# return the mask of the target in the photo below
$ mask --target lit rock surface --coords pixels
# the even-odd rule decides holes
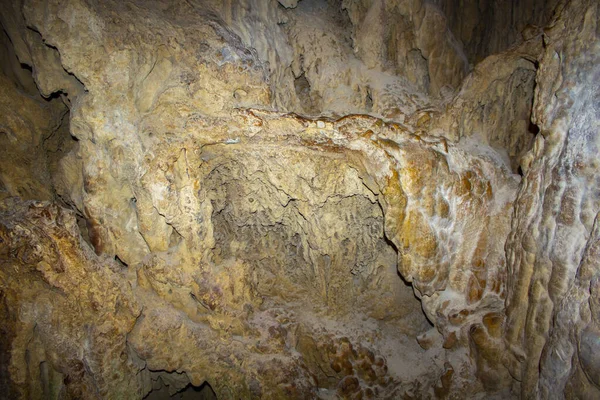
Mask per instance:
[[[202,398],[243,399],[478,398],[595,398],[600,388],[600,323],[598,149],[598,5],[591,0],[561,3],[548,29],[530,29],[522,42],[512,47],[488,38],[467,39],[467,30],[454,37],[456,15],[447,12],[449,5],[417,1],[272,1],[206,2],[29,0],[3,3],[0,21],[6,33],[0,85],[2,158],[0,196],[0,388],[10,398],[167,398],[197,387]],[[500,50],[469,70],[469,59]],[[35,89],[21,64],[30,66]],[[496,38],[511,26],[489,33]]]
[[[598,213],[600,209],[598,164],[599,114],[600,42],[598,33],[599,5],[593,1],[574,1],[561,8],[544,35],[545,47],[538,74],[533,116],[542,133],[536,137],[533,150],[522,162],[525,172],[522,188],[516,202],[513,226],[506,246],[510,280],[507,307],[506,341],[513,354],[507,361],[513,375],[522,381],[522,397],[527,398],[551,398],[564,396],[568,398],[594,398],[599,396],[598,368],[600,355],[597,351],[599,319],[598,309],[599,237]]]

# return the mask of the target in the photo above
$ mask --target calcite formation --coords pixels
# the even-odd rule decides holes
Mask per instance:
[[[160,1],[2,0],[0,78],[0,397],[10,399],[157,399],[168,398],[243,399],[596,398],[600,396],[600,195],[599,160],[600,5],[594,0],[548,2],[324,0]]]

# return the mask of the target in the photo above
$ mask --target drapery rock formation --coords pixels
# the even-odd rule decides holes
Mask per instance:
[[[0,398],[86,399],[197,398],[240,399],[597,398],[600,394],[600,187],[598,154],[600,121],[600,5],[594,0],[504,2],[478,1],[285,0],[177,1],[2,0],[0,83],[0,384]]]

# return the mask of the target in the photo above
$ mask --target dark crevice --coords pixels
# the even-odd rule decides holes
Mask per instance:
[[[59,121],[54,129],[50,133],[50,134],[43,139],[43,142],[46,153],[68,152],[72,148],[67,144],[67,148],[63,148],[66,146],[60,146],[66,138],[66,136],[70,136],[71,139],[75,139],[69,132],[69,120],[70,114],[68,109],[65,109],[61,116]],[[58,140],[59,143],[54,143],[54,147],[52,142]],[[64,135],[65,130],[69,135]],[[50,99],[45,98],[46,101],[50,101]],[[61,136],[61,133],[63,137],[57,137],[57,135]]]
[[[128,266],[128,264],[121,260],[117,254],[116,256],[115,254],[114,259],[122,268],[126,269]]]
[[[83,215],[79,213],[76,213],[77,226],[78,226],[82,239],[93,249],[94,247],[91,239],[89,235],[88,226],[87,221]]]
[[[367,88],[367,92],[365,101],[365,105],[367,112],[371,112],[373,108],[373,100],[371,90],[368,86]]]
[[[210,400],[216,400],[217,396],[211,385],[206,381],[200,385],[196,386],[190,383],[185,373],[170,372],[164,371],[149,371],[152,382],[152,388],[147,395],[142,398],[145,400]],[[184,384],[186,380],[188,383]]]
[[[540,131],[540,130],[539,126],[530,121],[528,128],[528,132],[533,133],[531,134],[537,135]]]
[[[27,28],[31,31],[36,33],[39,37],[40,41],[47,47],[55,51],[58,56],[60,66],[65,73],[66,74],[74,79],[79,87],[77,90],[79,92],[87,92],[87,89],[84,83],[73,73],[65,68],[62,64],[61,58],[60,51],[57,47],[47,43],[43,36],[39,31],[29,25]],[[52,93],[47,96],[41,95],[45,98],[51,100],[55,98],[61,98],[66,105],[69,106],[71,101],[70,95],[72,97],[77,95],[77,93],[68,93],[63,88]],[[35,70],[35,66],[31,66],[31,71]]]
[[[12,82],[13,82],[18,89],[30,96],[39,96],[39,92],[35,83],[33,76],[33,70],[31,66],[23,63],[18,59],[13,42],[5,28],[0,23],[0,72]]]
[[[312,91],[310,83],[307,78],[304,72],[294,80],[295,91],[302,108],[304,112],[310,115],[316,115],[320,114],[320,110],[318,104],[318,100],[315,95]]]
[[[58,99],[62,100],[62,96],[67,94],[62,91],[57,91],[52,93],[48,96],[43,96],[44,100],[45,100],[49,102],[53,100]]]

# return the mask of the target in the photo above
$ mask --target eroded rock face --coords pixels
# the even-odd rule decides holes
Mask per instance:
[[[368,0],[366,1],[344,1],[343,6],[347,10],[354,27],[352,36],[355,50],[370,68],[377,67],[385,69],[391,69],[399,75],[404,76],[421,90],[437,96],[443,88],[454,89],[459,85],[469,66],[460,45],[447,29],[446,19],[439,9],[425,1],[407,1],[389,2]]]
[[[61,145],[64,139],[59,131],[63,116],[67,111],[65,106],[60,102],[47,102],[40,96],[34,97],[28,94],[25,88],[19,86],[5,75],[0,72],[0,105],[3,111],[0,117],[0,169],[2,197],[11,196],[18,196],[24,199],[37,199],[52,200],[54,196],[51,175],[49,171],[49,163],[52,157],[45,154],[53,150],[58,151],[55,147]]]
[[[0,164],[3,203],[0,212],[1,387],[12,398],[152,398],[210,385],[203,395],[220,398],[460,398],[493,394],[501,398],[594,397],[598,392],[600,364],[594,354],[598,344],[597,187],[597,3],[583,0],[562,4],[547,30],[531,32],[522,43],[484,60],[470,72],[460,39],[472,56],[481,54],[482,42],[452,36],[453,18],[427,1],[145,2],[28,1],[4,3],[1,22],[9,38],[0,81],[5,108],[7,155]],[[29,65],[40,98],[19,63]]]
[[[82,245],[74,213],[47,203],[20,203],[7,200],[3,208],[2,225],[0,229],[3,256],[1,277],[3,305],[2,319],[3,335],[8,353],[5,366],[10,380],[3,374],[3,392],[9,398],[89,398],[97,395],[115,397],[132,397],[140,393],[136,383],[135,369],[127,357],[126,334],[132,329],[141,310],[131,293],[132,287],[116,274],[114,263],[99,260],[90,248]]]
[[[464,80],[457,95],[447,103],[443,112],[439,117],[429,118],[426,124],[428,131],[450,139],[487,145],[491,147],[504,159],[504,163],[515,173],[519,172],[520,162],[532,146],[539,128],[531,120],[536,73],[535,66],[540,55],[542,44],[542,36],[537,36],[524,44],[501,54],[490,56],[476,66],[472,73]]]
[[[457,1],[453,0],[435,0],[432,2],[439,6],[446,16],[451,30],[458,39],[462,42],[464,50],[470,62],[475,63],[482,61],[485,57],[505,50],[517,42],[528,39],[549,23],[556,7],[559,2],[558,0],[514,0],[495,2],[476,0]]]
[[[598,6],[596,2],[577,1],[564,5],[544,35],[545,49],[538,74],[534,108],[534,121],[540,126],[541,135],[537,135],[533,150],[524,161],[526,171],[522,189],[516,201],[514,223],[507,245],[509,272],[512,277],[507,305],[508,322],[506,340],[513,353],[510,363],[514,375],[522,379],[522,394],[524,398],[551,397],[560,392],[569,398],[593,398],[598,396],[597,366],[598,354],[593,352],[597,340],[598,217],[599,206],[598,189],[598,79],[600,72],[598,65]]]

